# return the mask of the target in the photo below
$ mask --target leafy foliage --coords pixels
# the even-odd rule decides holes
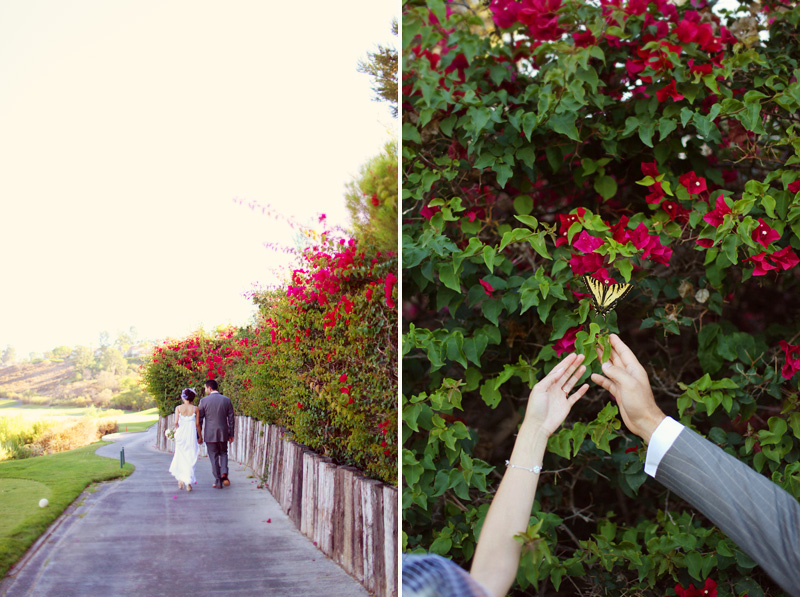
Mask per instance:
[[[570,349],[586,354],[589,368],[599,372],[595,347],[607,347],[607,331],[618,331],[647,368],[659,406],[800,498],[800,414],[797,371],[800,367],[797,251],[800,247],[800,140],[796,131],[800,94],[799,8],[772,1],[733,13],[713,10],[715,2],[511,0],[455,3],[432,0],[404,2],[402,99],[404,304],[403,467],[404,549],[444,553],[467,567],[502,463],[509,453],[529,388]],[[777,595],[781,593],[740,549],[643,473],[644,448],[620,424],[616,407],[601,390],[591,391],[574,409],[565,426],[551,438],[542,476],[518,575],[518,592],[531,586],[557,594],[638,594],[673,595],[684,586],[714,582],[719,595]],[[587,273],[604,282],[632,281],[636,289],[604,319],[595,315],[579,277]]]

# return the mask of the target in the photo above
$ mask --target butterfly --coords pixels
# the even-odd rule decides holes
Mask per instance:
[[[608,283],[604,283],[585,273],[582,278],[589,292],[596,311],[604,318],[608,312],[612,310],[620,300],[624,298],[633,287],[633,285],[628,283],[620,283],[614,284]]]

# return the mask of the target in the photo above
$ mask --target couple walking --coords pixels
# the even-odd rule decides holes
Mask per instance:
[[[195,474],[195,466],[199,451],[199,445],[205,441],[215,482],[212,487],[220,489],[231,484],[228,478],[228,443],[233,442],[235,422],[231,400],[219,392],[217,383],[214,379],[205,381],[204,387],[206,396],[201,399],[198,407],[192,404],[196,394],[192,388],[185,388],[181,394],[182,404],[175,409],[175,452],[169,471],[178,481],[179,488],[192,492],[192,485],[196,483]],[[205,437],[203,428],[205,423]]]

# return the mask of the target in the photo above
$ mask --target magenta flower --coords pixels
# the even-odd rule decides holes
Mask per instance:
[[[612,237],[615,241],[621,244],[624,244],[630,241],[630,237],[627,228],[627,226],[629,219],[627,216],[623,215],[620,220],[617,224],[611,227]]]
[[[650,176],[655,179],[659,174],[657,167],[657,162],[645,162],[641,163],[641,171],[644,176]]]
[[[647,203],[656,205],[660,203],[661,199],[665,196],[662,186],[660,182],[656,182],[654,185],[650,186],[650,192],[645,198]]]
[[[561,0],[523,0],[518,12],[518,20],[528,26],[530,38],[539,41],[554,41],[559,39],[564,32],[564,30],[558,27],[558,16],[557,12],[561,7]]]
[[[768,256],[766,252],[761,252],[760,254],[745,258],[743,261],[751,261],[754,265],[753,276],[765,276],[768,271],[777,269],[777,267],[766,260]]]
[[[671,220],[675,221],[684,222],[688,221],[689,211],[682,207],[680,203],[668,200],[661,204],[662,209],[667,213]]]
[[[596,253],[590,253],[583,255],[573,255],[569,262],[571,270],[576,277],[587,273],[592,273],[604,268],[604,257]]]
[[[656,96],[658,101],[662,104],[668,97],[675,101],[679,101],[685,98],[684,96],[678,93],[676,89],[676,85],[673,79],[669,84],[663,87],[656,92]]]
[[[690,195],[695,195],[707,190],[706,180],[702,177],[698,177],[693,171],[691,171],[679,177],[679,182],[686,188]]]
[[[496,291],[495,290],[489,283],[483,280],[479,280],[480,285],[484,288],[484,292],[490,297],[492,297],[492,292]]]
[[[723,222],[724,216],[732,211],[725,201],[724,196],[719,195],[716,200],[716,205],[715,209],[707,213],[703,218],[703,220],[713,227],[718,228]]]
[[[582,326],[577,326],[567,330],[563,337],[556,341],[553,347],[557,355],[560,356],[564,353],[568,353],[574,351],[575,345],[576,335],[582,328]]]
[[[800,258],[792,251],[791,247],[787,247],[775,252],[770,255],[770,260],[774,262],[776,266],[783,270],[789,270],[800,262]]]
[[[800,191],[800,180],[792,182],[788,186],[788,191],[793,194],[794,194]]]
[[[789,345],[786,341],[782,340],[778,343],[783,350],[785,355],[785,362],[782,368],[782,376],[786,379],[790,379],[800,368],[800,345]]]
[[[578,32],[573,34],[574,45],[577,47],[587,47],[596,43],[595,37],[588,31],[584,31],[582,32]]]
[[[591,236],[584,230],[579,234],[577,239],[573,244],[574,247],[584,253],[593,253],[598,248],[603,245],[603,240],[599,238]]]
[[[762,218],[758,218],[759,226],[752,232],[751,236],[752,240],[761,244],[762,246],[767,247],[772,242],[780,239],[780,234],[764,222]]]

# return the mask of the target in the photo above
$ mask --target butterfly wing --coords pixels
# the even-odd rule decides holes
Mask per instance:
[[[604,284],[600,281],[587,274],[583,276],[584,283],[589,291],[591,297],[596,311],[603,317],[616,306],[616,304],[624,298],[633,287],[633,285],[628,283],[608,284]]]

